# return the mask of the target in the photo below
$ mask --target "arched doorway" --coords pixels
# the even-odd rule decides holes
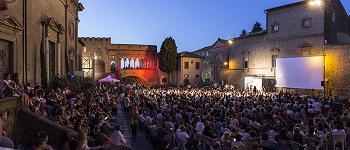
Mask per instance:
[[[110,64],[110,70],[111,72],[115,72],[116,70],[116,62],[112,61]]]
[[[127,77],[123,77],[122,79],[124,83],[129,84],[135,85],[137,84],[141,86],[146,86],[144,85],[148,86],[147,82],[140,78],[136,76],[125,76]]]
[[[95,59],[95,67],[94,65],[95,69],[94,67],[96,73],[101,73],[105,72],[105,63],[103,59],[99,58],[100,59]]]
[[[224,58],[223,60],[223,55],[221,53],[217,53],[214,58],[214,65],[215,63],[214,68],[213,77],[214,81],[219,82],[221,81],[219,81],[220,79],[220,73],[223,68],[224,63],[223,62]]]

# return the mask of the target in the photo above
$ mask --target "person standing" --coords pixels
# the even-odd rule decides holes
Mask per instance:
[[[130,101],[130,97],[129,99],[130,95],[129,94],[123,98],[124,106],[125,113],[125,117],[128,118],[130,117],[130,106],[131,108]]]
[[[139,119],[137,114],[136,114],[132,117],[130,125],[132,130],[132,137],[135,142],[136,142],[137,132],[137,128],[139,125]]]

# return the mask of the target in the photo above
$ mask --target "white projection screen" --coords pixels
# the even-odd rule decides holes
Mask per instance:
[[[324,56],[313,56],[311,57],[305,57],[283,58],[277,58],[276,61],[276,87],[294,88],[307,89],[323,89],[323,86],[321,86],[321,81],[323,81],[323,73],[324,71],[323,66]]]

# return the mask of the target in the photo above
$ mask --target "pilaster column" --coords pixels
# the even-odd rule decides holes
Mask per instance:
[[[133,69],[136,69],[136,59],[134,59],[134,64]]]
[[[56,60],[55,65],[56,63],[56,67],[55,71],[56,69],[56,74],[60,74],[61,76],[61,65],[62,67],[61,63],[64,61],[61,61],[61,43],[62,43],[59,37],[61,36],[58,35],[57,45]]]

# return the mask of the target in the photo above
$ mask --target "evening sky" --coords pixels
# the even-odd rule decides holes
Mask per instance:
[[[80,0],[85,9],[79,13],[79,37],[111,37],[112,43],[119,44],[130,44],[157,45],[158,52],[163,41],[166,37],[171,36],[175,39],[178,48],[178,52],[187,51],[194,51],[213,44],[218,38],[227,39],[239,36],[239,35],[244,28],[248,31],[252,29],[254,23],[257,21],[262,24],[263,29],[266,29],[266,15],[263,10],[299,1],[301,0]],[[350,0],[341,0],[348,14],[350,13]]]

